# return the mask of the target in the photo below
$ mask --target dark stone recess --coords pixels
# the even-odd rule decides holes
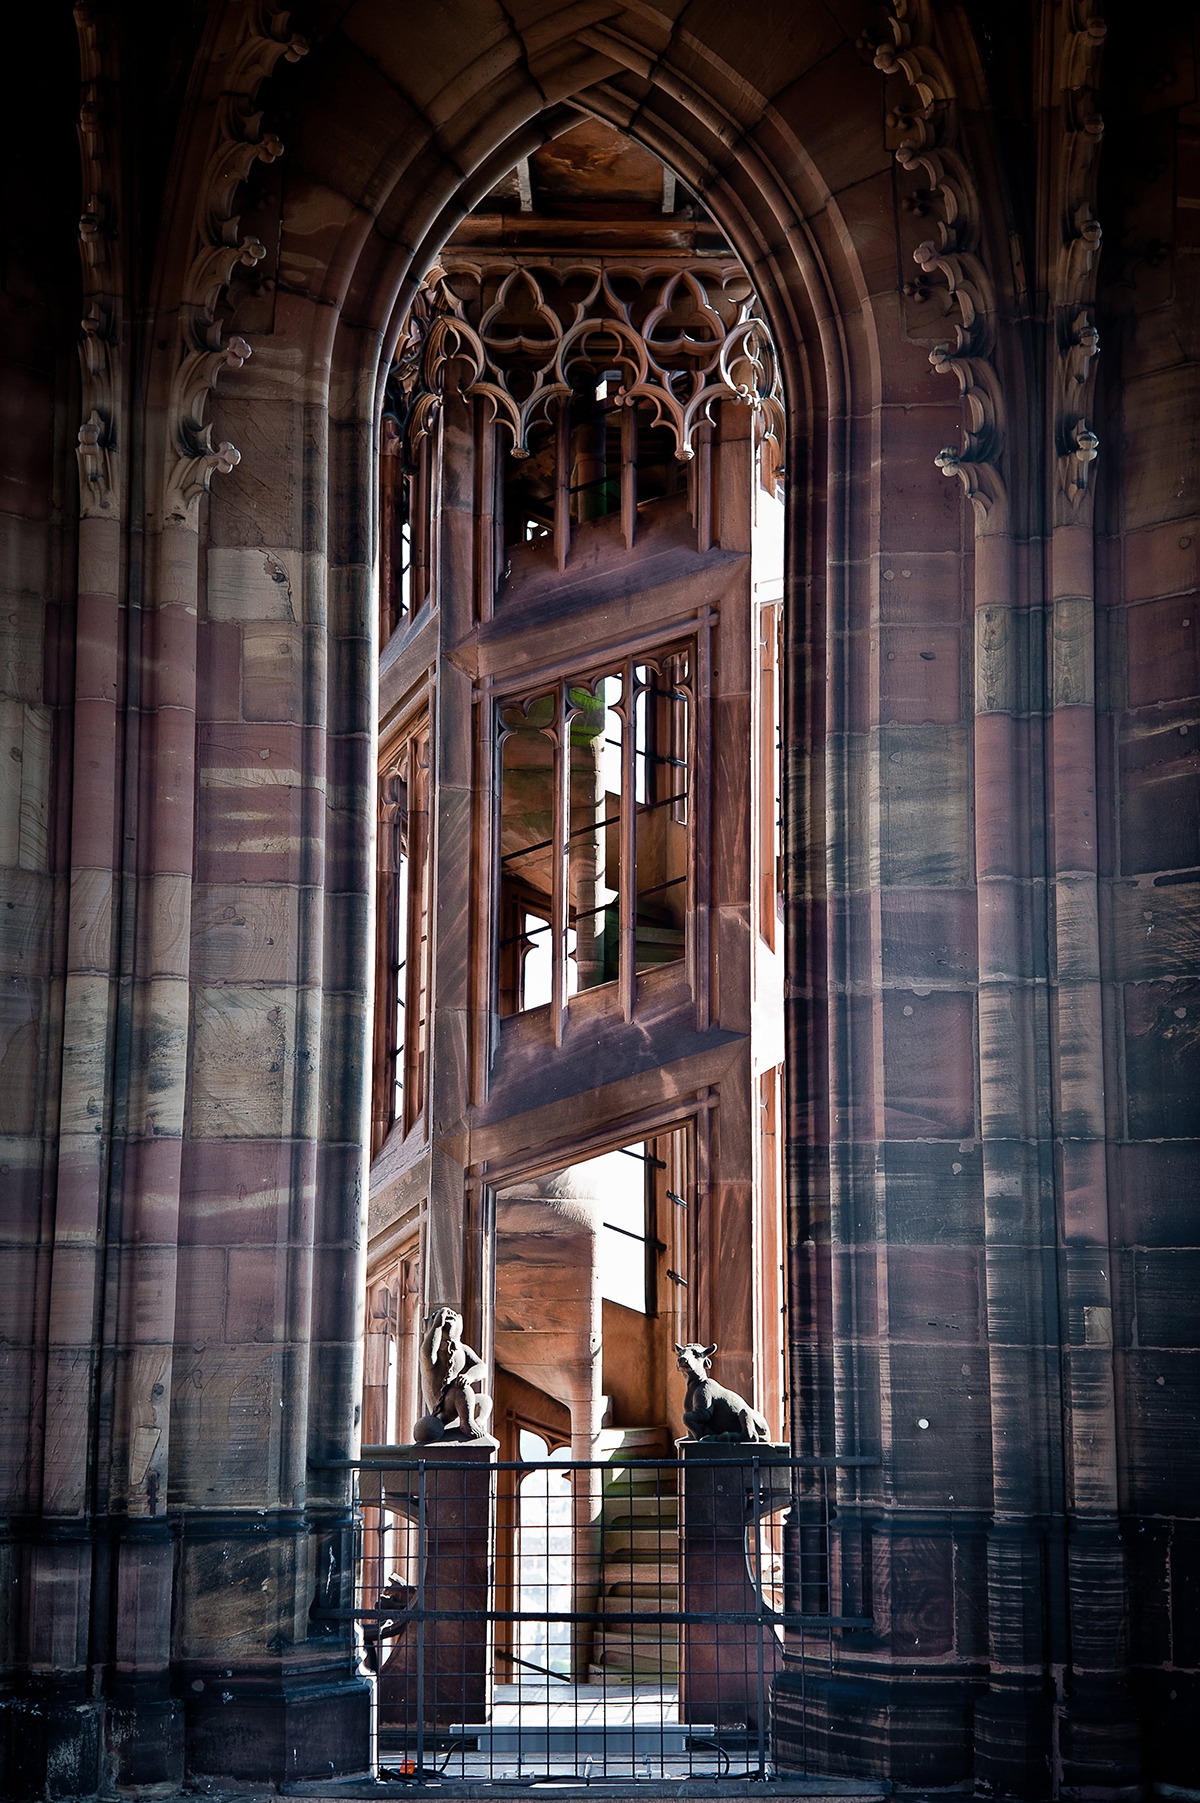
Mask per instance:
[[[915,1678],[887,1673],[840,1675],[792,1660],[774,1681],[771,1704],[773,1757],[780,1772],[810,1770],[829,1775],[869,1779],[886,1772],[891,1783],[901,1786],[960,1785],[971,1768],[971,1736],[973,1697],[978,1686],[965,1679]]]
[[[184,1775],[184,1707],[177,1699],[161,1699],[133,1704],[109,1704],[104,1715],[104,1763],[108,1780],[118,1788],[139,1792],[150,1786],[181,1787]]]
[[[46,1803],[95,1795],[99,1787],[102,1703],[95,1701],[75,1702],[33,1697],[12,1700],[3,1712],[8,1717],[6,1739],[11,1754],[4,1796],[13,1799],[38,1798]]]
[[[1171,1785],[1194,1790],[1197,1776],[1197,1723],[1200,1719],[1200,1673],[1173,1669],[1135,1670],[1131,1677],[1140,1706],[1148,1782],[1157,1785]]]
[[[1047,1684],[1037,1679],[1015,1679],[995,1683],[976,1705],[974,1721],[975,1755],[974,1775],[978,1786],[992,1796],[1039,1800],[1052,1794],[1051,1742],[1052,1720],[1052,1698]]]
[[[1058,1743],[1060,1764],[1059,1795],[1063,1800],[1093,1798],[1100,1792],[1111,1797],[1126,1795],[1132,1799],[1141,1797],[1142,1758],[1139,1728],[1128,1687],[1120,1680],[1088,1678],[1072,1683],[1071,1690],[1058,1711]]]
[[[235,1679],[208,1687],[203,1694],[188,1697],[186,1705],[186,1767],[189,1778],[293,1782],[299,1780],[351,1776],[367,1772],[370,1758],[370,1684],[357,1676],[337,1682],[281,1682],[264,1674],[258,1689],[243,1663]]]

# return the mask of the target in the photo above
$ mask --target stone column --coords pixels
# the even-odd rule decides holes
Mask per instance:
[[[490,1720],[492,1687],[492,1627],[487,1615],[493,1604],[496,1441],[484,1440],[363,1449],[366,1460],[395,1459],[394,1467],[364,1469],[360,1476],[360,1499],[393,1514],[409,1555],[406,1559],[412,1616],[381,1664],[378,1687],[380,1736],[412,1753],[424,1732],[437,1732],[459,1723],[482,1723]]]
[[[1137,1723],[1128,1684],[1129,1638],[1125,1556],[1120,1534],[1113,1317],[1113,1247],[1109,1221],[1104,1030],[1099,932],[1094,539],[1089,504],[1082,503],[1083,519],[1059,519],[1051,537],[1049,561],[1050,736],[1048,758],[1050,880],[1052,885],[1050,993],[1054,1051],[1055,1153],[1059,1219],[1059,1292],[1065,1399],[1066,1566],[1070,1661],[1066,1692],[1057,1706],[1064,1786],[1116,1789],[1137,1783],[1140,1769]],[[1069,501],[1059,496],[1059,511],[1069,513]]]
[[[1031,721],[1041,702],[1031,638],[1039,615],[1030,606],[1016,548],[1007,530],[977,533],[975,583],[975,845],[978,906],[980,1127],[984,1196],[985,1301],[990,1379],[993,1512],[987,1540],[988,1693],[975,1708],[976,1770],[1000,1789],[1041,1795],[1050,1724],[1046,1666],[1046,1522],[1061,1500],[1060,1450],[1054,1425],[1059,1417],[1053,1186],[1047,1154],[1046,1107],[1048,1088],[1044,955],[1045,899],[1038,830],[1037,767],[1040,734]]]
[[[773,1678],[783,1665],[781,1640],[768,1620],[748,1562],[756,1550],[757,1523],[770,1512],[791,1502],[790,1447],[764,1443],[757,1445],[682,1440],[676,1443],[683,1463],[679,1476],[680,1540],[680,1607],[682,1614],[709,1614],[713,1621],[684,1621],[680,1630],[679,1717],[692,1724],[742,1724],[765,1731]]]

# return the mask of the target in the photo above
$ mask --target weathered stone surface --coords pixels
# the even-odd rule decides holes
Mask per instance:
[[[190,1779],[278,1784],[363,1761],[369,1717],[348,1631],[313,1626],[317,1571],[348,1570],[345,1458],[354,1445],[364,1237],[380,1260],[425,1234],[431,1271],[484,1313],[488,1187],[568,1140],[687,1136],[690,1331],[720,1338],[742,1388],[778,1359],[776,1265],[787,1252],[795,1444],[877,1461],[831,1477],[845,1584],[874,1631],[823,1647],[820,1671],[790,1642],[773,1709],[780,1763],[1043,1799],[1194,1785],[1197,1706],[1196,1349],[1200,660],[1194,44],[1178,8],[1109,9],[1106,40],[1078,8],[1047,8],[1029,56],[1005,63],[971,11],[675,5],[622,11],[474,1],[455,18],[367,1],[306,19],[307,48],[255,8],[214,3],[195,47],[134,33],[122,10],[80,8],[78,56],[54,8],[23,20],[34,46],[10,92],[0,362],[0,1170],[0,1490],[15,1601],[0,1686],[13,1720],[5,1794],[91,1796],[103,1784],[154,1790]],[[390,731],[427,684],[438,736],[430,1087],[416,1120],[366,1169],[378,523],[373,471],[382,373],[413,292],[459,219],[564,123],[560,102],[622,122],[710,208],[757,286],[779,346],[789,407],[785,692],[789,1107],[778,1116],[792,1247],[765,1234],[769,1160],[756,1139],[780,1007],[752,896],[749,409],[714,419],[715,542],[703,551],[682,496],[641,518],[627,559],[617,521],[579,521],[565,571],[546,545],[496,546],[470,408],[451,391],[432,434],[444,481],[425,621],[383,653],[377,704]],[[490,974],[490,697],[680,635],[703,647],[705,763],[696,796],[686,959],[497,1024]],[[603,220],[587,247],[679,257],[717,231],[656,191],[641,218]],[[539,1298],[514,1281],[501,1331],[514,1336]],[[82,172],[64,157],[83,76]],[[501,217],[514,243],[536,225],[515,201]],[[129,106],[121,83],[169,97],[158,110]],[[163,203],[131,170],[171,169]]]

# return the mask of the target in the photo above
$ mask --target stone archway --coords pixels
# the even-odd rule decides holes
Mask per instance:
[[[348,1485],[359,1381],[371,782],[371,443],[387,351],[426,264],[469,199],[577,104],[644,141],[702,196],[754,278],[781,348],[792,409],[788,673],[791,1014],[792,1365],[800,1450],[872,1457],[839,1497],[845,1581],[873,1564],[879,1640],[833,1675],[819,1705],[828,1764],[938,1783],[1028,1766],[1043,1738],[1045,1668],[1028,1653],[1022,1586],[1038,1590],[1042,1543],[1025,1525],[1059,1507],[1067,1475],[1088,1525],[1084,1618],[1098,1645],[1118,1603],[1111,1374],[1094,1253],[1102,1246],[1093,1063],[1066,1071],[1087,1128],[1066,1189],[1077,1202],[1066,1261],[1091,1325],[1063,1380],[1083,1430],[1065,1460],[1045,1348],[1056,1298],[1006,1250],[1058,1245],[1044,1173],[1056,1149],[1034,1106],[1049,1030],[1029,997],[1037,959],[1018,946],[1038,821],[1023,760],[1040,750],[1020,683],[1038,659],[1022,638],[1033,587],[1011,541],[1048,522],[1058,533],[1052,601],[1090,594],[1087,470],[1091,459],[1087,120],[1062,123],[1054,416],[1037,453],[1002,448],[1002,386],[1025,388],[1025,339],[997,319],[1023,316],[974,43],[961,10],[897,4],[878,46],[807,10],[674,20],[653,6],[567,5],[527,20],[480,3],[464,45],[429,19],[360,0],[306,46],[258,8],[214,7],[195,53],[153,277],[145,278],[103,204],[85,215],[86,368],[81,446],[80,655],[63,1062],[95,1060],[112,1155],[96,1158],[95,1119],[74,1094],[60,1121],[54,1282],[44,1312],[51,1404],[41,1429],[27,1666],[70,1675],[50,1729],[34,1694],[31,1767],[61,1739],[94,1746],[102,1717],[123,1782],[167,1782],[181,1767],[254,1778],[317,1776],[360,1760],[366,1701],[346,1632]],[[102,87],[119,79],[120,34],[82,13],[85,76]],[[87,111],[82,132],[89,184],[124,195],[118,154]],[[1055,53],[1086,92],[1095,33],[1072,14]],[[1114,1681],[1102,1659],[1077,1717],[1083,1767]],[[66,1595],[91,1631],[64,1648],[38,1598]],[[1087,606],[1061,608],[1063,669],[1091,646]],[[957,1395],[960,1375],[973,1385],[930,1441],[925,1393]],[[931,463],[936,447],[974,502],[978,537]],[[952,1250],[927,1197],[956,1178]],[[469,1236],[443,1244],[443,1276],[465,1279]],[[962,1599],[989,1614],[987,1631],[959,1638]],[[1079,780],[1062,718],[1060,781]],[[922,1681],[900,1689],[923,1637]],[[1055,706],[1088,707],[1068,678]],[[93,1577],[93,1536],[113,1575]],[[286,151],[258,110],[286,124]],[[994,1694],[972,1708],[986,1667]]]

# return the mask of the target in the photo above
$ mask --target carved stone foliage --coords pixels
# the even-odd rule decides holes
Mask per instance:
[[[244,33],[231,54],[218,103],[213,138],[196,199],[193,248],[182,286],[182,354],[171,384],[168,427],[169,437],[163,517],[195,525],[199,501],[216,472],[228,473],[241,458],[232,443],[213,444],[207,401],[222,368],[240,368],[252,352],[243,337],[224,338],[218,311],[225,291],[238,264],[251,267],[266,255],[262,243],[242,234],[235,208],[238,191],[256,161],[272,162],[283,153],[281,140],[263,129],[263,113],[254,106],[260,87],[282,59],[295,62],[308,52],[307,40],[289,31],[289,14],[275,11],[262,0],[246,6]]]
[[[461,262],[435,273],[412,312],[392,371],[392,394],[403,394],[410,444],[428,431],[450,378],[463,394],[484,398],[494,419],[508,430],[514,457],[529,455],[529,431],[599,372],[617,373],[616,405],[650,405],[656,422],[669,428],[680,462],[693,457],[697,431],[718,401],[734,401],[754,410],[757,434],[781,456],[784,418],[778,364],[771,339],[744,274],[737,266],[672,265],[646,270],[598,260],[478,265]]]
[[[79,222],[83,304],[80,345],[83,414],[77,442],[81,517],[108,517],[119,507],[117,447],[119,400],[117,335],[119,272],[115,243],[117,173],[111,104],[116,84],[115,44],[107,16],[102,7],[81,0],[74,10],[80,57],[81,93],[78,127],[84,207]]]
[[[1097,102],[1101,60],[1106,31],[1096,0],[1067,0],[1062,11],[1054,75],[1058,101],[1059,139],[1055,201],[1060,237],[1051,273],[1051,291],[1057,341],[1055,420],[1058,487],[1071,513],[1078,510],[1088,493],[1091,468],[1098,454],[1099,440],[1091,425],[1094,409],[1095,362],[1099,347],[1095,301],[1102,230],[1095,211],[1103,122]]]
[[[934,460],[945,475],[957,475],[983,518],[1003,493],[999,467],[1003,446],[1002,398],[994,364],[996,300],[993,282],[980,254],[981,230],[979,198],[967,164],[957,147],[957,108],[949,71],[933,46],[934,12],[927,0],[891,0],[883,40],[867,44],[879,72],[906,85],[887,115],[887,129],[898,166],[912,179],[903,198],[906,212],[934,220],[934,235],[920,243],[912,253],[920,274],[904,287],[910,301],[925,302],[940,288],[952,337],[929,351],[933,371],[955,377],[964,405],[963,445],[943,447]]]

